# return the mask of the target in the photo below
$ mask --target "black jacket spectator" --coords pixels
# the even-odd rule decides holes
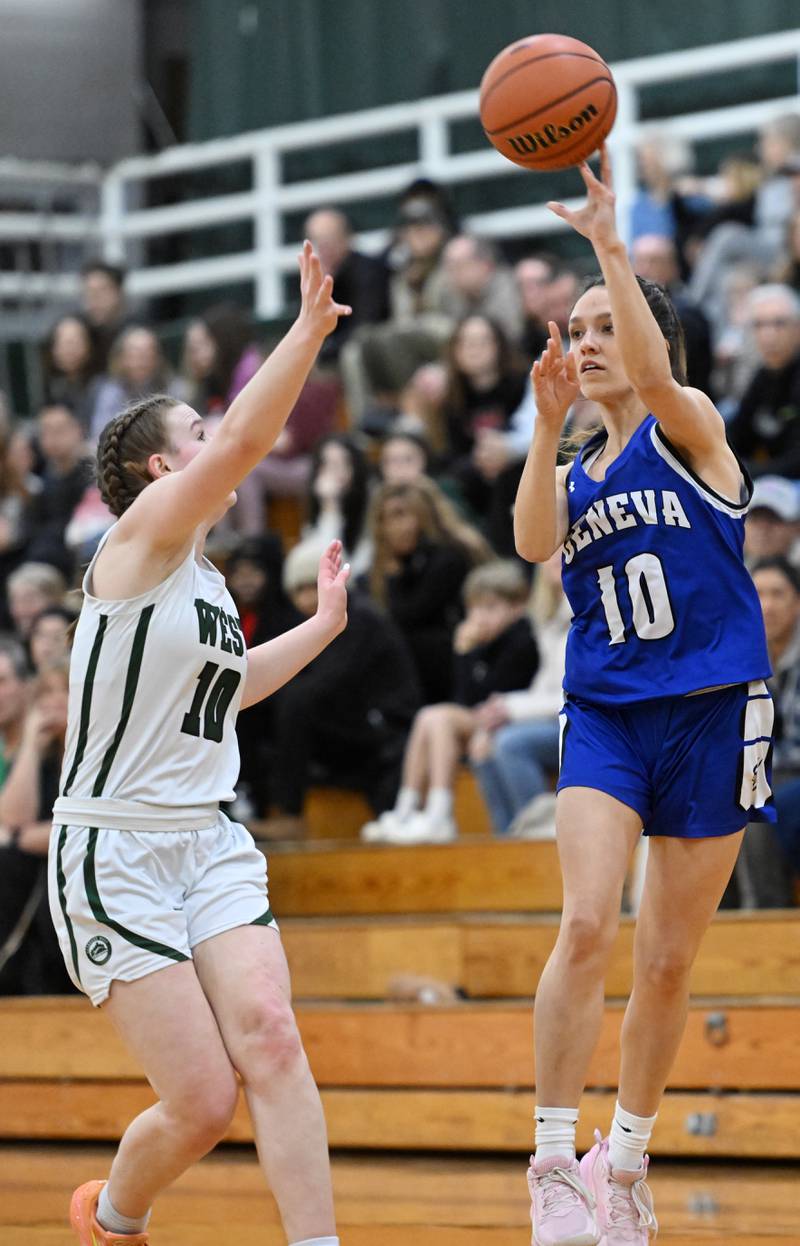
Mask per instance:
[[[454,653],[454,700],[461,705],[472,707],[488,699],[492,694],[517,691],[527,687],[538,670],[539,662],[538,647],[528,618],[524,617],[517,620],[487,644],[477,646],[462,654]]]
[[[399,782],[403,750],[407,733],[421,699],[412,660],[396,627],[370,602],[353,594],[348,605],[348,626],[324,651],[276,695],[273,743],[274,771],[273,795],[276,806],[283,814],[300,815],[308,786],[316,779],[362,789],[377,813],[392,806]]]
[[[389,272],[382,259],[351,250],[334,275],[334,297],[338,302],[352,307],[352,316],[340,318],[334,331],[325,339],[319,357],[321,363],[331,363],[337,361],[342,348],[354,330],[361,325],[384,322],[389,316]]]
[[[274,534],[246,538],[228,559],[225,567],[227,583],[238,609],[241,629],[248,649],[267,642],[294,626],[297,613],[283,591],[281,580],[283,562],[280,538]],[[269,752],[269,742],[273,728],[275,697],[269,697],[250,706],[238,715],[236,729],[240,752],[240,773],[237,791],[251,802],[257,816],[265,816],[271,799]]]
[[[462,613],[460,598],[462,584],[469,570],[469,561],[464,551],[456,545],[438,544],[423,538],[411,554],[400,560],[399,570],[386,578],[386,602],[388,613],[402,632],[414,657],[426,704],[451,699],[451,647],[453,630]]]
[[[357,327],[386,321],[390,313],[389,268],[383,258],[364,255],[352,248],[352,223],[346,214],[338,209],[323,207],[311,213],[304,223],[304,234],[312,243],[325,273],[334,276],[334,297],[339,303],[351,306],[352,315],[341,318],[333,331],[325,340],[318,359],[324,364],[336,364],[343,346]]]
[[[686,356],[686,367],[688,384],[703,391],[713,397],[711,379],[714,361],[710,327],[708,319],[700,307],[694,303],[682,291],[669,291],[684,333]]]
[[[742,397],[738,412],[728,428],[729,439],[737,453],[746,461],[753,476],[767,473],[800,480],[800,353],[789,362],[779,370],[763,367],[756,372]]]
[[[76,415],[64,406],[45,406],[37,417],[37,437],[44,464],[41,476],[42,490],[33,498],[30,515],[31,540],[26,550],[26,561],[50,562],[70,577],[75,557],[65,544],[65,530],[87,487],[94,478],[94,463],[89,457],[83,429]]]

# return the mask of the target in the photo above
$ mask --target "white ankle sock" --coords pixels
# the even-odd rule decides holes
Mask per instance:
[[[650,1117],[639,1117],[624,1110],[617,1100],[609,1140],[609,1162],[612,1169],[620,1169],[624,1171],[637,1171],[642,1165],[644,1156],[657,1115]]]
[[[425,813],[436,820],[452,817],[453,801],[453,793],[449,788],[439,787],[431,787],[428,793],[425,808]]]
[[[151,1212],[149,1210],[144,1217],[138,1218],[125,1217],[115,1209],[108,1195],[108,1188],[107,1184],[102,1187],[99,1197],[96,1218],[101,1227],[109,1232],[123,1234],[135,1234],[144,1232],[150,1219]]]
[[[407,818],[419,809],[420,799],[419,793],[413,787],[400,787],[394,807],[394,812],[402,819]]]
[[[575,1135],[579,1113],[577,1108],[541,1107],[537,1105],[535,1109],[535,1160],[539,1161],[557,1156],[575,1159]]]
[[[329,1236],[317,1237],[309,1239],[304,1239],[299,1242],[292,1243],[291,1246],[339,1246],[339,1237],[334,1235]]]

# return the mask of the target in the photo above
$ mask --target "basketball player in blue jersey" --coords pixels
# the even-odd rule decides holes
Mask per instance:
[[[646,1147],[687,1018],[689,969],[730,877],[747,821],[773,819],[769,767],[773,707],[764,682],[770,672],[759,602],[742,558],[744,521],[753,485],[727,443],[722,419],[705,393],[686,387],[681,329],[665,290],[635,276],[618,235],[609,160],[603,150],[599,180],[584,163],[581,170],[589,198],[578,212],[553,203],[550,208],[592,243],[603,276],[578,299],[569,322],[570,350],[565,357],[556,325],[531,374],[539,413],[515,508],[516,543],[521,556],[538,563],[563,546],[563,581],[574,615],[568,642],[556,824],[565,898],[559,936],[535,993],[536,1149],[529,1172],[534,1246],[642,1246],[658,1231],[647,1175]],[[617,929],[625,873],[642,830],[650,837],[646,878],[635,934],[633,987],[622,1026],[618,1099],[609,1139],[600,1139],[578,1166],[575,1155],[577,1108],[603,1018],[605,973]],[[580,393],[595,402],[603,425],[568,466],[555,467],[567,409]]]
[[[334,541],[320,561],[318,613],[295,629],[248,652],[224,578],[202,554],[207,532],[235,500],[235,487],[275,443],[326,336],[349,309],[333,302],[331,282],[307,242],[300,258],[302,306],[295,324],[232,404],[209,443],[199,414],[175,399],[156,394],[128,407],[103,430],[98,449],[98,479],[103,496],[116,518],[84,575],[84,600],[72,654],[67,747],[50,848],[50,906],[67,966],[76,985],[104,1010],[141,1066],[159,1100],[136,1118],[123,1135],[107,1181],[89,1181],[74,1193],[69,1217],[82,1246],[146,1246],[149,1210],[156,1195],[225,1135],[236,1106],[241,1076],[262,1168],[276,1200],[289,1244],[337,1246],[324,1116],[291,1008],[288,967],[269,905],[265,861],[244,827],[228,819],[218,805],[233,798],[239,763],[235,724],[238,709],[267,697],[316,656],[345,627],[347,566],[341,566],[341,544]],[[221,1229],[221,1243],[237,1236]]]

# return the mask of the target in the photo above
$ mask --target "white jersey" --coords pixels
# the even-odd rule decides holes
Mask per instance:
[[[196,825],[213,820],[218,802],[232,800],[239,769],[239,752],[235,726],[248,659],[236,608],[222,576],[206,558],[199,565],[193,549],[169,577],[150,591],[126,600],[101,600],[92,594],[92,572],[104,538],[83,579],[84,600],[71,657],[68,727],[60,793],[53,812],[56,821],[132,829],[145,824],[176,830],[189,819]]]

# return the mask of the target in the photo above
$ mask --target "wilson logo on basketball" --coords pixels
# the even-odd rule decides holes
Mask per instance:
[[[591,102],[565,125],[546,124],[532,133],[523,134],[507,138],[516,154],[522,156],[552,147],[579,132],[598,115],[598,110]]]

